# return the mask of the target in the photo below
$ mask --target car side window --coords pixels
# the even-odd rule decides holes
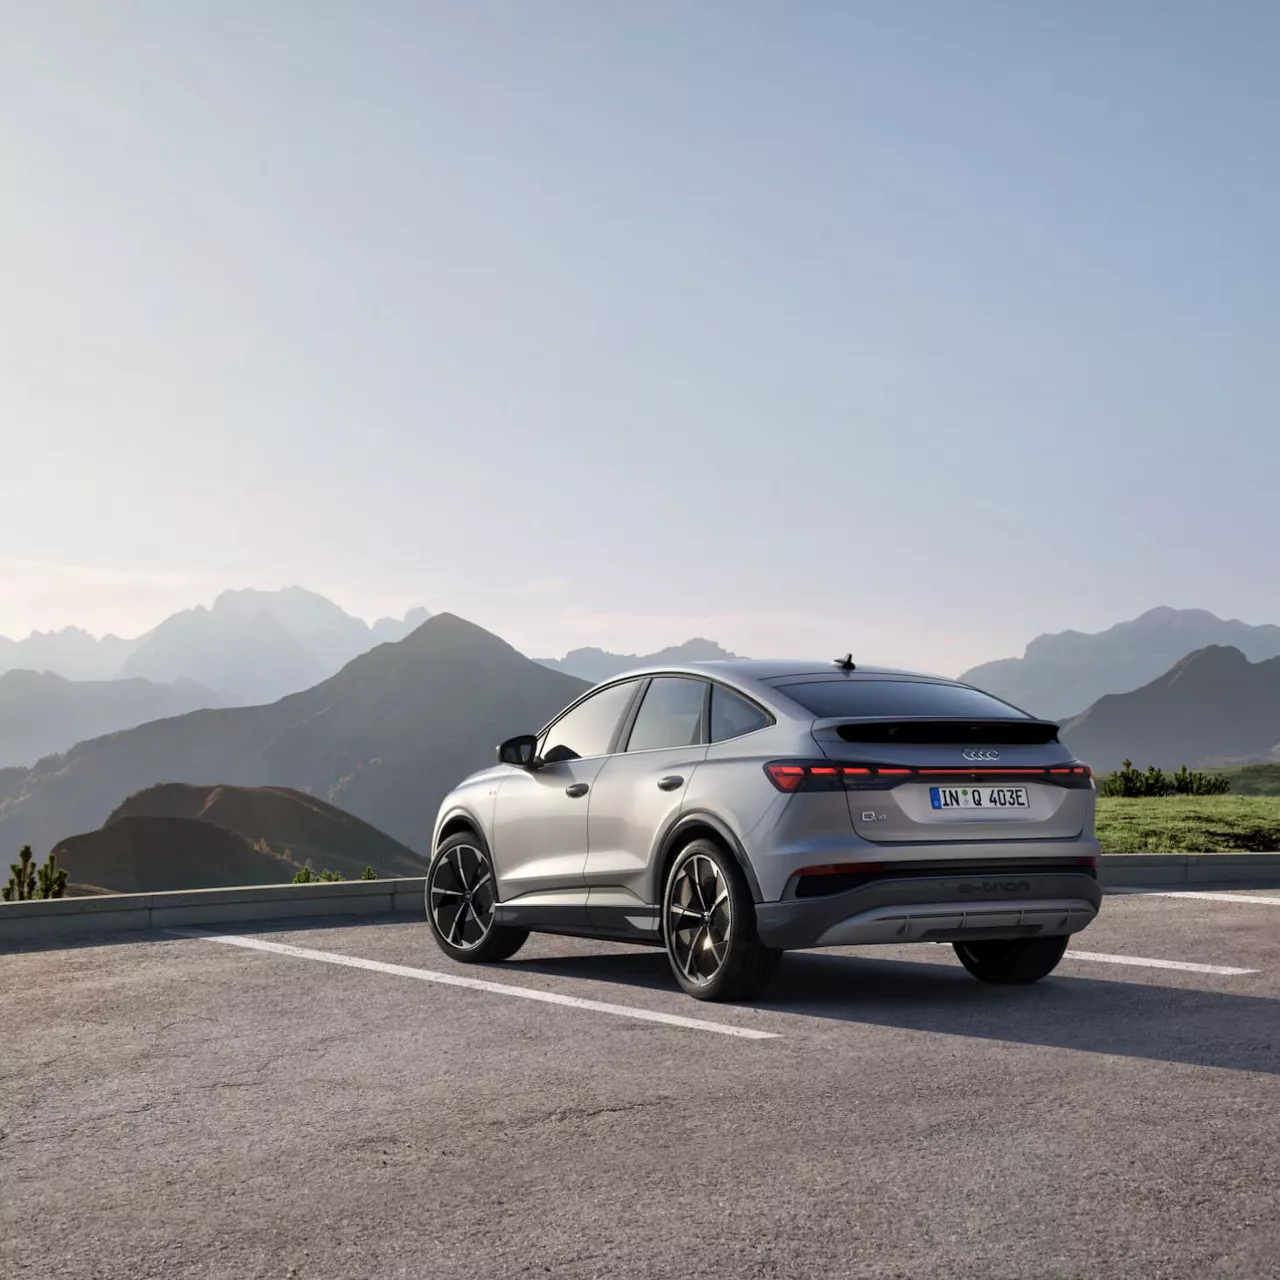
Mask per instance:
[[[617,727],[631,700],[638,682],[634,680],[610,686],[588,697],[549,727],[539,745],[539,754],[545,763],[552,764],[560,761],[604,755],[608,752]]]
[[[710,725],[710,741],[714,743],[727,740],[766,727],[770,722],[769,717],[758,707],[736,694],[722,687],[713,685],[711,696]]]
[[[705,682],[693,678],[673,677],[657,677],[651,681],[635,719],[627,746],[627,752],[696,745],[702,742],[702,723]]]

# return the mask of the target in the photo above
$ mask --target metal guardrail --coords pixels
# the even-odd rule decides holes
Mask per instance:
[[[424,879],[416,878],[238,887],[128,894],[112,894],[0,904],[0,949],[35,941],[53,941],[81,936],[211,924],[236,924],[307,917],[365,917],[392,914],[423,917]],[[1230,888],[1280,886],[1280,853],[1226,853],[1218,854],[1104,855],[1099,878],[1104,888],[1216,886]]]

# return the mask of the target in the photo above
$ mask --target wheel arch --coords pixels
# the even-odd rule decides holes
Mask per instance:
[[[651,886],[651,902],[661,902],[663,890],[670,867],[679,852],[688,844],[697,838],[709,838],[724,847],[734,858],[745,876],[753,902],[762,902],[762,895],[758,880],[741,843],[723,820],[705,811],[683,812],[664,837],[659,847],[658,855],[654,860],[655,876]]]
[[[462,832],[473,834],[484,844],[487,853],[488,847],[482,824],[476,817],[465,809],[458,809],[450,812],[438,826],[432,845],[432,856],[443,841]]]

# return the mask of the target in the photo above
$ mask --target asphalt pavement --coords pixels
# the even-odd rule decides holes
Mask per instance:
[[[970,979],[947,947],[923,946],[788,955],[766,999],[741,1005],[701,1005],[678,992],[660,952],[555,937],[533,938],[512,962],[484,968],[451,965],[417,920],[253,930],[220,941],[160,934],[0,955],[0,1276],[36,1278],[276,1278],[761,1277],[1107,1277],[1277,1279],[1280,1267],[1280,894],[1113,895],[1054,976],[1033,988],[993,989]]]

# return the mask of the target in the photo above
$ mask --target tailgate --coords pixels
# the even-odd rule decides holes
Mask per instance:
[[[1095,796],[1091,773],[1057,739],[1056,727],[1045,722],[902,720],[848,721],[816,722],[812,734],[826,757],[841,764],[851,823],[860,838],[876,842],[979,842],[1073,839],[1092,828]]]

